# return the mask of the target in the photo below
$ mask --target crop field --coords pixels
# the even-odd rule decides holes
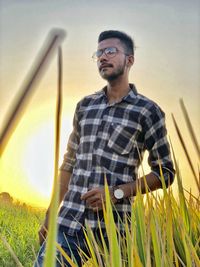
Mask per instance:
[[[23,266],[32,266],[35,257],[34,252],[37,251],[39,246],[38,241],[37,233],[40,224],[43,219],[44,215],[44,211],[39,209],[35,209],[28,206],[17,203],[7,203],[1,202],[0,205],[0,260],[0,267],[15,267],[16,263],[13,258],[13,257],[6,246],[5,241],[6,240]]]
[[[144,202],[143,196],[139,193],[136,197],[132,207],[132,213],[131,218],[127,218],[130,224],[124,223],[124,235],[118,239],[117,228],[114,223],[112,213],[112,209],[108,193],[104,211],[104,215],[107,233],[109,238],[110,252],[100,246],[94,238],[89,227],[86,229],[87,237],[87,241],[92,256],[90,260],[85,259],[85,267],[98,266],[125,266],[129,267],[136,266],[160,266],[175,266],[198,267],[200,254],[200,209],[199,200],[187,192],[188,198],[184,196],[180,179],[179,182],[179,199],[175,199],[171,190],[165,191],[163,198],[150,195]],[[39,248],[37,232],[45,214],[44,210],[34,208],[18,203],[0,203],[0,231],[1,235],[0,246],[0,267],[9,267],[22,266],[27,267],[32,266],[37,252]],[[10,252],[11,247],[14,253]]]

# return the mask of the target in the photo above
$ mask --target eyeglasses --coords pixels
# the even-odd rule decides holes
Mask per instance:
[[[123,52],[124,51],[119,50],[115,47],[109,47],[102,49],[98,50],[95,52],[94,53],[92,57],[94,61],[98,61],[100,57],[104,54],[109,58],[111,58],[115,57],[118,52],[120,52],[126,55],[129,55]]]

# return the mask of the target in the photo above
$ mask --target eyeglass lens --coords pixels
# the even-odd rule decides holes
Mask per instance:
[[[106,56],[111,57],[115,55],[117,51],[117,48],[113,47],[108,47],[106,48],[101,50],[97,50],[94,54],[94,57],[97,59],[103,55],[104,52],[106,54]]]

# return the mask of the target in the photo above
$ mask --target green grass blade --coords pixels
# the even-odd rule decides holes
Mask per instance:
[[[173,225],[172,216],[173,212],[172,207],[171,194],[169,194],[168,198],[167,196],[166,211],[166,218],[165,222],[166,228],[166,236],[167,248],[168,262],[171,266],[173,262],[173,246],[174,248],[173,239]],[[170,189],[169,187],[169,191],[170,193]]]
[[[198,254],[197,255],[197,250],[192,243],[191,240],[190,236],[186,233],[185,234],[187,246],[187,248],[186,248],[191,256],[191,260],[195,265],[196,266],[200,266],[200,258]]]
[[[124,239],[126,239],[126,242],[123,243],[125,243],[123,249],[125,251],[127,255],[128,267],[132,267],[133,265],[133,259],[134,261],[132,250],[133,252],[133,239],[127,219],[127,216],[125,219],[125,234]]]
[[[136,231],[136,235],[138,250],[142,264],[145,266],[146,264],[146,259],[145,250],[146,252],[145,243],[146,238],[145,215],[145,210],[142,195],[138,189],[138,191],[135,200],[135,207]]]
[[[69,263],[71,266],[72,267],[77,267],[77,266],[66,253],[61,246],[57,243],[56,242],[56,247],[57,249],[61,254]]]
[[[16,255],[9,243],[7,241],[5,237],[0,235],[0,239],[1,239],[5,247],[7,248],[16,264],[16,267],[23,267],[23,266]]]
[[[44,72],[46,67],[50,61],[54,52],[57,50],[58,46],[63,40],[65,36],[64,30],[58,29],[53,29],[49,34],[46,41],[36,59],[32,67],[18,92],[20,92],[16,97],[15,101],[12,104],[1,132],[0,135],[0,156],[2,155],[7,144],[11,136],[20,120],[31,97],[35,89],[35,85],[39,82]]]
[[[181,230],[182,242],[184,247],[186,262],[186,266],[192,266],[192,263],[190,251],[189,252],[188,246],[186,240],[186,233],[184,228],[182,227],[181,226]]]
[[[200,148],[198,142],[198,141],[194,132],[191,121],[190,120],[188,113],[184,104],[183,99],[180,99],[180,103],[181,107],[186,123],[187,126],[195,149],[197,153],[199,159],[200,161]]]
[[[150,227],[152,236],[152,241],[153,245],[154,255],[155,259],[156,267],[158,267],[162,266],[162,258],[161,251],[160,247],[161,249],[161,244],[158,232],[158,228],[156,222],[155,213],[153,212],[152,214]]]
[[[55,136],[55,149],[54,170],[54,179],[52,196],[50,210],[49,221],[48,230],[49,228],[46,248],[46,252],[44,262],[44,267],[53,267],[55,266],[56,258],[56,249],[55,245],[57,237],[57,214],[59,202],[59,195],[58,174],[58,164],[59,158],[60,136],[60,126],[61,116],[62,94],[62,83],[61,85],[62,79],[62,52],[61,48],[59,48],[58,55],[58,93],[57,98],[56,115]]]
[[[194,177],[198,190],[200,191],[200,185],[198,181],[198,179],[193,166],[192,162],[190,157],[186,146],[180,131],[175,119],[172,113],[172,117],[175,127],[177,133],[181,144],[187,159],[189,165]]]
[[[86,232],[84,229],[84,233],[88,249],[90,253],[92,262],[94,267],[98,267],[99,266],[98,263],[95,251],[96,246],[94,246],[95,239],[93,234],[91,230],[87,224],[86,225]],[[98,253],[98,249],[96,252]]]
[[[184,223],[186,227],[188,232],[190,232],[190,220],[188,210],[186,203],[186,201],[183,188],[181,176],[177,162],[173,148],[172,146],[172,151],[175,165],[177,181],[178,183],[178,191],[180,203],[180,208],[184,221]]]
[[[98,225],[100,233],[100,242],[102,243],[103,247],[102,257],[103,257],[105,264],[106,267],[110,267],[110,261],[109,263],[110,254],[108,250],[108,248],[105,241],[102,231],[100,223],[100,220],[98,220]],[[105,206],[103,204],[103,212],[107,212],[105,210]]]
[[[110,259],[111,267],[121,267],[122,265],[121,254],[120,247],[118,241],[117,232],[113,214],[109,191],[106,177],[105,178],[105,189],[106,207],[106,211],[104,215],[104,217],[106,217],[107,224],[107,234],[109,242],[110,254]]]

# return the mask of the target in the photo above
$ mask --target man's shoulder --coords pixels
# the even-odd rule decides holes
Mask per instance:
[[[102,89],[100,90],[95,92],[89,95],[83,97],[78,103],[79,106],[87,106],[94,102],[96,100],[100,98],[104,95],[104,91]]]
[[[137,93],[137,105],[149,111],[150,112],[159,112],[164,113],[162,109],[161,108],[158,103],[146,96],[140,93]]]
[[[155,102],[155,101],[144,95],[139,92],[138,91],[134,84],[130,83],[132,84],[129,84],[132,90],[131,94],[132,100],[133,105],[138,107],[139,110],[146,110],[150,111],[151,110],[153,111],[157,110],[161,110],[161,109],[158,103]]]
[[[105,93],[103,89],[96,91],[91,94],[84,97],[83,100],[86,99],[84,100],[89,100],[98,99],[98,98],[103,96],[104,94],[105,96]]]

